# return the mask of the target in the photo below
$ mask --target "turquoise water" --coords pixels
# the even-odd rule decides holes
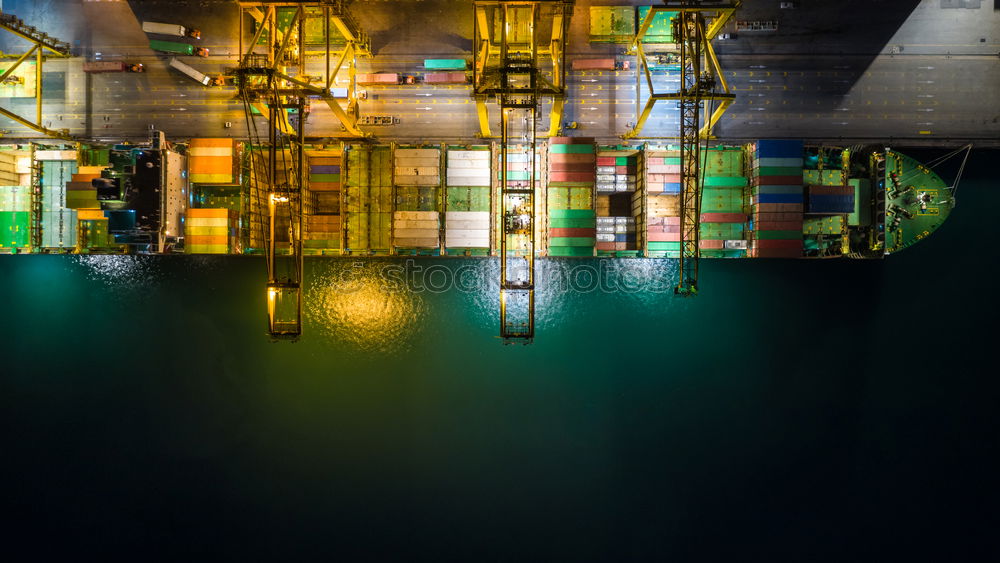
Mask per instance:
[[[960,192],[960,204],[940,233],[885,261],[703,261],[700,297],[684,300],[660,289],[676,275],[674,260],[622,261],[602,278],[646,289],[608,293],[587,283],[601,261],[542,260],[536,343],[504,347],[497,336],[496,263],[490,260],[308,260],[305,336],[298,344],[269,343],[264,332],[264,263],[255,258],[23,256],[0,258],[0,294],[5,296],[0,410],[4,427],[3,499],[10,549],[83,558],[140,550],[164,559],[288,559],[522,561],[647,561],[677,558],[748,560],[869,560],[915,553],[935,559],[968,559],[993,549],[997,387],[992,366],[998,308],[993,289],[996,260],[984,243],[992,239],[996,185],[985,169],[991,154],[982,153]],[[438,292],[449,276],[463,280],[461,286]],[[558,282],[576,276],[577,288]]]

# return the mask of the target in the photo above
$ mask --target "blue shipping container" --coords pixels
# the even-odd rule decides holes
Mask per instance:
[[[757,146],[759,158],[802,158],[804,146],[803,140],[759,140]]]

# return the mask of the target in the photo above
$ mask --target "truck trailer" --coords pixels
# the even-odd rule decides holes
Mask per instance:
[[[147,33],[151,33],[165,35],[169,35],[181,37],[190,37],[196,39],[201,39],[200,29],[190,29],[180,25],[144,21],[142,24],[142,30]]]
[[[184,63],[173,57],[172,57],[169,63],[169,66],[179,71],[198,82],[206,86],[215,85],[221,85],[223,80],[220,76],[214,78],[203,73]]]
[[[151,40],[149,44],[151,49],[168,53],[183,55],[195,55],[203,57],[207,57],[209,52],[208,48],[196,47],[190,44],[157,40]]]
[[[129,72],[144,72],[144,66],[138,63],[131,64],[120,61],[85,61],[82,66],[82,70],[87,73]]]

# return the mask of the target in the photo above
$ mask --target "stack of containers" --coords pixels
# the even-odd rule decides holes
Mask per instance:
[[[76,209],[67,209],[66,204],[66,185],[77,170],[77,150],[37,150],[34,157],[41,167],[42,211],[42,245],[46,248],[73,248],[77,242],[77,230],[78,213]]]
[[[86,208],[78,210],[78,223],[79,227],[78,236],[78,247],[88,250],[105,249],[114,246],[113,239],[110,233],[109,226],[109,220],[100,209]]]
[[[446,164],[445,233],[445,244],[448,254],[486,255],[489,251],[490,243],[490,152],[488,147],[481,147],[475,150],[448,150]]]
[[[636,256],[638,248],[636,237],[636,217],[633,206],[637,183],[638,156],[633,152],[618,150],[598,151],[597,158],[597,189],[596,204],[597,224],[596,247],[599,255],[608,256]]]
[[[595,168],[596,158],[593,138],[554,137],[549,140],[548,175],[548,209],[549,221],[548,244],[550,256],[593,256],[596,242],[597,225],[593,199],[596,180]],[[609,175],[613,183],[614,175]]]
[[[537,198],[541,167],[541,157],[539,153],[534,154],[533,160],[526,146],[516,145],[508,145],[505,164],[500,164],[499,159],[503,154],[498,146],[497,178],[499,189],[501,180],[500,165],[505,167],[508,188],[527,188],[531,186],[531,171],[533,166],[535,185],[533,195]],[[534,225],[535,241],[541,240],[545,219],[543,215],[545,210],[540,201],[534,201],[535,220]],[[517,240],[523,235],[510,235],[507,239],[509,248],[527,248],[527,240]],[[505,236],[502,231],[502,221],[494,221],[495,240],[499,241],[501,237]],[[498,214],[502,214],[502,207],[511,203],[502,201],[498,191],[497,198],[498,204],[496,210]]]
[[[92,180],[99,178],[104,167],[100,166],[81,166],[77,168],[77,172],[71,175],[70,181],[66,183],[66,207],[72,209],[99,209],[100,205],[97,199],[97,190],[92,184]]]
[[[440,184],[440,148],[408,148],[395,150],[395,176],[396,194],[393,221],[393,247],[407,249],[436,248],[440,246],[440,227],[437,191]]]
[[[653,16],[651,24],[644,35],[642,41],[644,43],[673,43],[671,19],[677,15],[677,12],[659,11]],[[639,6],[637,9],[637,27],[641,26],[650,10],[651,6]]]
[[[270,211],[268,193],[252,193],[248,199],[249,207],[249,216],[246,223],[249,231],[249,245],[242,250],[249,252],[259,251],[265,248],[270,238]],[[274,207],[274,230],[276,242],[288,242],[291,216],[289,207],[299,202],[277,202]],[[268,185],[270,175],[266,152],[252,151],[252,157],[255,161],[250,168],[252,175],[266,175],[261,178],[256,178],[249,183],[254,189]],[[290,151],[286,150],[276,156],[275,182],[279,185],[285,185],[290,183],[292,156]]]
[[[337,250],[341,248],[342,225],[340,200],[341,194],[341,150],[307,151],[308,181],[304,207],[306,211],[304,226],[303,245],[305,249]]]
[[[590,6],[590,26],[589,41],[601,43],[620,43],[631,41],[635,34],[635,9],[631,6]]]
[[[675,258],[680,256],[680,170],[681,166],[680,151],[672,148],[665,150],[652,150],[645,153],[644,181],[646,192],[646,254],[650,257],[664,257]]]
[[[190,208],[186,210],[184,227],[185,239],[185,253],[192,254],[228,254],[230,247],[231,223],[231,211],[224,208]]]
[[[855,186],[849,185],[809,185],[806,189],[807,200],[802,232],[806,237],[806,250],[823,250],[831,245],[838,246],[836,239],[844,234],[848,219],[855,212]],[[848,245],[847,240],[842,240],[839,245]],[[829,181],[839,181],[842,176],[834,178]]]
[[[30,212],[31,208],[30,179],[30,156],[27,170],[29,174],[24,186],[22,182],[25,155],[24,151],[8,150],[1,150],[0,155],[0,248],[14,250],[30,246]]]
[[[347,179],[344,185],[347,223],[345,253],[376,254],[388,254],[390,250],[393,204],[392,174],[393,170],[392,149],[386,146],[350,145],[347,150]]]
[[[751,247],[751,256],[759,258],[797,258],[803,255],[802,229],[803,225],[803,142],[799,140],[759,140],[754,153],[752,187],[753,241]]]
[[[743,174],[742,150],[737,148],[711,147],[703,152],[702,168],[704,175],[701,198],[699,244],[703,257],[744,257],[746,252],[739,247],[744,246],[744,228],[747,221],[743,196],[748,183],[747,178]]]
[[[231,138],[195,138],[190,140],[188,147],[188,175],[190,183],[217,184],[233,184],[235,175],[235,141]]]

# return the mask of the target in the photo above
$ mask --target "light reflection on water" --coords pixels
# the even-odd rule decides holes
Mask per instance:
[[[364,352],[409,350],[415,334],[429,328],[428,317],[448,317],[452,313],[434,312],[435,307],[459,308],[466,311],[465,318],[478,328],[490,330],[499,326],[499,261],[495,259],[394,259],[308,261],[304,299],[305,338],[321,337],[342,343]],[[587,314],[591,307],[612,298],[627,308],[663,311],[666,302],[672,302],[677,273],[677,260],[542,260],[536,263],[536,303],[535,322],[539,337]]]

